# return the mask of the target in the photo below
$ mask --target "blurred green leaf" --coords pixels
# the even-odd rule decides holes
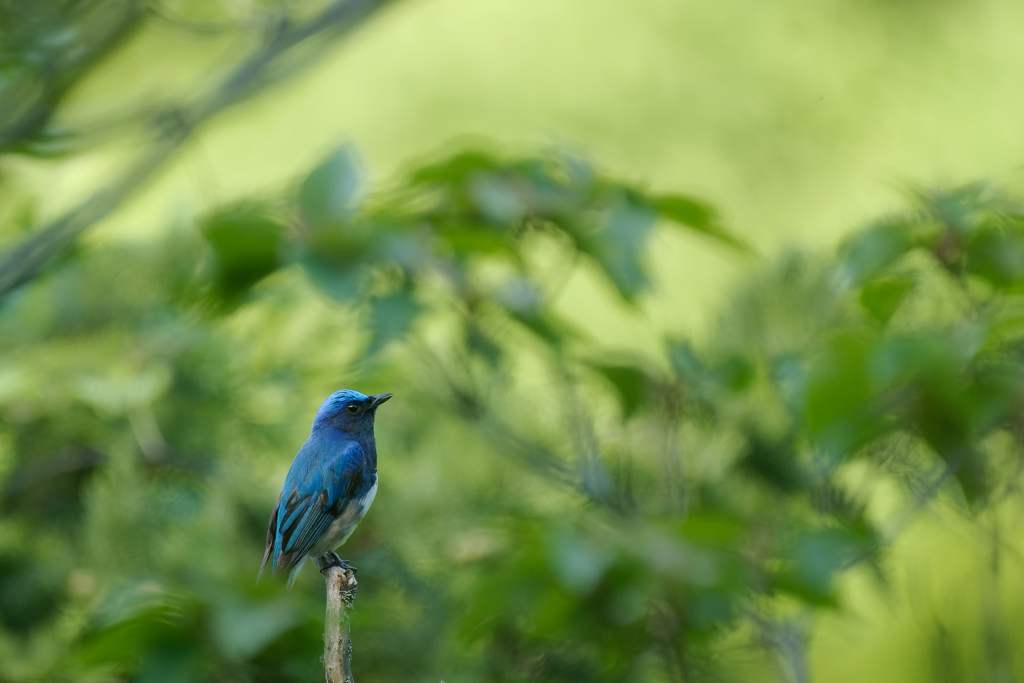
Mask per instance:
[[[891,220],[877,225],[868,230],[859,233],[847,241],[842,247],[839,260],[841,272],[844,278],[854,285],[858,285],[874,277],[883,269],[908,252],[915,245],[910,235],[908,224],[901,220]]]
[[[908,277],[891,276],[876,278],[865,284],[861,291],[860,300],[863,307],[877,320],[882,323],[887,322],[895,312],[904,298],[913,288],[915,284],[914,280]]]
[[[490,365],[495,366],[502,360],[503,348],[483,330],[477,321],[471,319],[466,325],[465,330],[465,343],[467,348],[471,352],[487,360]]]
[[[326,263],[316,257],[311,257],[303,262],[306,271],[314,283],[329,295],[340,302],[348,302],[355,298],[359,292],[363,282],[366,270],[361,264],[348,264]]]
[[[705,371],[704,362],[698,355],[692,345],[682,339],[669,342],[669,358],[676,375],[681,379],[692,381],[703,375]]]
[[[1020,286],[1024,281],[1024,236],[1019,228],[1011,232],[997,229],[983,231],[970,241],[966,255],[966,264],[969,271],[978,275],[998,287]]]
[[[775,586],[813,603],[827,606],[837,606],[834,580],[837,574],[868,552],[872,542],[870,537],[839,528],[828,528],[800,533],[793,541],[792,561],[788,570],[775,576]]]
[[[298,197],[299,208],[303,216],[314,225],[333,225],[348,219],[358,208],[362,183],[362,175],[354,147],[344,146],[335,151],[305,179],[299,190]]]
[[[554,573],[561,585],[575,594],[586,594],[593,590],[601,580],[612,559],[611,553],[594,540],[582,537],[565,529],[550,540],[548,554]]]
[[[493,227],[474,224],[459,224],[447,223],[441,226],[441,235],[455,252],[467,256],[471,256],[501,252],[509,249],[508,236]]]
[[[39,623],[52,618],[60,607],[63,596],[60,584],[52,570],[41,569],[35,565],[30,557],[19,558],[0,554],[0,623],[6,628],[18,632],[26,633]]]
[[[888,387],[886,382],[875,377],[875,384],[868,372],[868,359],[874,349],[875,338],[867,335],[848,333],[837,334],[816,360],[811,370],[806,389],[806,418],[809,435],[830,452],[841,454],[851,453],[878,436],[885,428],[885,416],[878,401],[881,391]]]
[[[148,650],[143,658],[137,680],[141,683],[187,683],[203,676],[207,668],[194,650],[186,644],[165,643]]]
[[[719,382],[733,392],[741,392],[750,387],[756,376],[757,369],[748,357],[734,354],[729,356],[717,363],[714,368],[714,375]]]
[[[403,336],[410,328],[422,309],[409,292],[398,292],[371,300],[369,312],[370,318],[369,327],[372,332],[372,336],[368,353],[373,354],[383,349],[387,343]]]
[[[657,215],[650,209],[624,197],[608,210],[597,233],[588,237],[591,245],[589,250],[624,298],[630,302],[649,284],[644,263],[646,257],[645,248],[654,228]]]
[[[748,436],[747,446],[739,462],[741,469],[782,492],[791,494],[806,488],[809,483],[808,476],[798,459],[795,444],[790,440],[771,439],[755,433]]]
[[[647,200],[652,208],[661,216],[677,223],[687,226],[716,239],[747,251],[752,250],[748,245],[721,227],[716,211],[711,205],[693,198],[676,194],[664,194],[651,196]]]
[[[259,206],[241,205],[216,213],[205,221],[202,228],[206,239],[211,248],[212,271],[215,288],[221,295],[229,299],[237,298],[260,280],[276,270],[282,264],[281,257],[283,226]]]
[[[497,224],[513,224],[522,219],[528,214],[529,208],[513,180],[489,174],[479,174],[472,177],[469,184],[469,192],[481,213],[489,222]]]
[[[698,545],[719,546],[731,546],[741,539],[744,533],[744,526],[742,520],[729,516],[723,512],[708,510],[687,515],[681,526],[681,532],[686,539]]]
[[[703,230],[711,230],[717,221],[714,210],[710,205],[695,199],[681,195],[658,195],[650,198],[651,206],[664,217],[685,225]]]
[[[461,183],[467,180],[473,173],[483,170],[495,170],[499,168],[499,164],[495,158],[489,154],[478,150],[467,150],[451,156],[441,161],[423,166],[416,170],[411,176],[411,181],[416,184],[453,183]]]
[[[594,368],[611,383],[615,389],[617,397],[622,408],[624,418],[628,419],[634,415],[645,399],[648,387],[648,381],[643,371],[634,366],[621,364],[597,364]]]

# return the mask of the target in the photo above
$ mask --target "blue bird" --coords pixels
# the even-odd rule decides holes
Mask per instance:
[[[332,550],[345,542],[360,522],[373,500],[377,489],[377,455],[373,429],[376,409],[391,397],[390,393],[368,396],[353,390],[340,390],[329,396],[317,411],[309,437],[299,450],[289,470],[277,503],[270,518],[265,551],[258,579],[269,563],[273,574],[289,572],[288,586],[292,586],[307,557],[313,558],[322,569],[332,565],[348,567]]]

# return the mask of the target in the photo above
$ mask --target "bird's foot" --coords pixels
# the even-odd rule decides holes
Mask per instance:
[[[322,573],[327,569],[331,567],[338,567],[342,569],[351,571],[353,575],[356,573],[357,569],[345,560],[341,559],[337,552],[329,551],[324,553],[319,557],[314,560]]]

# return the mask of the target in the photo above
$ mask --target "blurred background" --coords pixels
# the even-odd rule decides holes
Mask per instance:
[[[353,624],[355,678],[366,681],[1014,681],[1024,676],[1024,536],[1019,531],[1024,410],[1024,209],[1020,200],[1024,6],[1004,0],[859,0],[703,3],[470,0],[0,0],[0,681],[321,681],[324,582],[308,567],[290,591],[278,580],[256,582],[268,520],[285,474],[323,398],[341,387],[396,394],[377,416],[380,486],[374,507],[340,553],[361,570]]]

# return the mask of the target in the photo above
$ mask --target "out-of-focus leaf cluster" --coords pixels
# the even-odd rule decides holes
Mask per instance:
[[[638,309],[653,282],[647,260],[658,229],[685,229],[740,257],[748,250],[727,232],[710,204],[686,195],[657,193],[604,176],[579,155],[563,152],[523,158],[472,149],[414,168],[389,188],[371,188],[354,149],[342,147],[291,188],[231,203],[202,216],[196,231],[177,230],[145,243],[83,247],[15,291],[0,303],[0,680],[295,681],[318,678],[322,603],[318,578],[310,571],[295,590],[253,581],[268,511],[318,400],[341,385],[396,392],[378,424],[382,482],[378,503],[344,551],[363,570],[355,618],[357,676],[387,680],[600,681],[713,679],[731,675],[737,641],[747,655],[765,644],[786,659],[789,621],[844,606],[841,576],[861,568],[886,581],[886,547],[900,527],[871,509],[872,490],[852,484],[854,471],[869,472],[868,481],[899,483],[900,503],[911,512],[940,495],[979,515],[1017,492],[1024,379],[1024,214],[1015,202],[982,185],[919,194],[912,209],[855,233],[832,258],[784,257],[748,283],[705,344],[665,338],[657,355],[623,355],[566,322],[564,284],[580,272],[597,278],[591,296]],[[153,13],[175,23],[158,5],[108,2],[0,4],[0,151],[42,154],[68,149],[71,132],[54,123],[59,104],[88,71]],[[159,125],[183,126],[170,111]]]
[[[654,675],[686,680],[729,671],[728,653],[745,629],[772,629],[774,611],[805,613],[843,606],[838,577],[861,565],[884,581],[887,536],[864,491],[850,485],[849,468],[867,466],[879,480],[898,481],[910,509],[936,495],[952,496],[976,512],[1013,491],[1019,450],[1021,302],[1013,256],[1024,239],[1020,214],[1011,202],[980,186],[921,196],[918,208],[857,233],[829,260],[790,255],[751,281],[723,315],[720,330],[704,345],[666,338],[660,357],[623,356],[566,324],[555,301],[574,268],[601,274],[621,303],[636,306],[651,283],[645,256],[660,220],[706,235],[728,250],[737,247],[704,203],[680,196],[662,196],[601,176],[581,158],[563,153],[514,159],[474,150],[411,170],[404,181],[379,191],[369,187],[354,151],[339,149],[291,190],[211,211],[193,233],[173,232],[155,244],[85,248],[8,298],[0,312],[4,357],[0,372],[0,476],[5,514],[0,529],[0,674],[15,680],[128,676],[141,680],[305,680],[316,676],[322,603],[312,571],[291,593],[274,584],[253,585],[265,518],[317,400],[342,384],[397,393],[379,419],[381,490],[377,504],[345,551],[362,572],[355,622],[357,674],[387,679],[614,681]]]
[[[719,226],[712,207],[683,195],[653,195],[599,176],[583,159],[565,153],[544,158],[507,160],[481,151],[465,152],[413,171],[405,184],[378,197],[364,197],[356,156],[347,148],[334,153],[301,184],[290,234],[280,229],[281,241],[275,248],[270,240],[273,229],[250,226],[251,234],[267,235],[258,248],[247,241],[225,244],[208,231],[225,231],[224,218],[215,218],[207,230],[219,263],[232,262],[237,273],[225,271],[222,285],[244,287],[255,283],[246,275],[269,271],[274,258],[285,254],[301,263],[316,283],[336,299],[368,304],[374,334],[369,347],[374,350],[405,332],[421,309],[414,295],[430,281],[439,281],[469,319],[499,312],[522,323],[557,347],[563,340],[564,332],[546,309],[531,253],[543,247],[572,259],[579,255],[592,260],[628,302],[650,284],[643,258],[657,219],[667,219],[727,243],[738,244]],[[474,342],[492,352],[499,348],[478,335]]]
[[[272,199],[231,204],[204,217],[195,233],[172,232],[154,244],[83,249],[8,297],[2,310],[3,528],[0,538],[3,676],[17,678],[131,676],[143,681],[212,679],[303,680],[315,672],[321,606],[312,576],[302,592],[253,583],[247,557],[257,555],[265,504],[309,421],[307,401],[344,383],[381,382],[404,397],[391,426],[381,420],[382,451],[396,452],[389,479],[396,534],[364,524],[365,549],[349,546],[366,576],[355,624],[362,641],[356,667],[395,679],[453,667],[498,667],[511,637],[524,652],[505,663],[515,672],[544,654],[568,618],[599,618],[587,632],[606,640],[619,631],[641,639],[650,590],[680,608],[690,593],[701,597],[692,619],[704,631],[728,610],[729,595],[706,585],[709,572],[737,572],[734,562],[714,549],[700,550],[703,564],[675,575],[687,563],[688,542],[666,530],[645,532],[645,547],[633,547],[623,529],[612,537],[588,515],[555,521],[537,512],[555,499],[572,508],[581,492],[620,520],[633,503],[617,488],[599,453],[578,462],[544,426],[496,410],[509,396],[512,364],[533,355],[594,380],[605,376],[631,397],[633,412],[649,404],[649,377],[628,365],[579,361],[566,347],[581,342],[551,310],[549,279],[582,257],[603,271],[625,301],[634,301],[648,283],[644,252],[662,201],[673,204],[667,216],[725,240],[709,209],[695,200],[654,196],[598,176],[579,158],[559,155],[510,161],[475,151],[412,172],[407,183],[382,193],[368,192],[352,150],[339,150],[294,189]],[[506,567],[509,592],[520,582],[547,607],[524,598],[516,610],[554,610],[542,631],[475,630],[470,623],[511,598],[487,585],[492,561]],[[568,675],[623,670],[633,660],[624,644],[606,661],[588,661],[586,637],[551,661]],[[418,467],[447,485],[431,494],[413,474]],[[459,458],[431,456],[432,443],[446,443],[462,449]],[[614,587],[621,607],[605,608],[598,587]],[[617,223],[630,213],[643,217],[640,236]],[[469,641],[483,644],[484,658],[462,656]],[[517,347],[529,337],[538,341],[525,356]],[[568,259],[551,269],[550,252]]]
[[[343,551],[360,569],[361,588],[354,616],[356,677],[386,681],[679,681],[736,679],[765,646],[795,672],[815,616],[847,605],[843,581],[853,573],[888,581],[887,550],[907,517],[937,498],[979,519],[1019,491],[1024,317],[1024,214],[1014,200],[982,185],[919,193],[911,209],[858,231],[831,257],[790,255],[765,266],[721,312],[721,325],[702,344],[672,337],[641,346],[659,352],[627,354],[567,323],[566,306],[626,306],[638,314],[654,282],[648,260],[659,230],[684,229],[740,259],[749,250],[729,234],[708,202],[606,177],[575,153],[515,156],[470,149],[418,166],[387,188],[372,187],[352,147],[338,150],[293,187],[244,198],[206,213],[195,225],[136,242],[90,242],[53,261],[80,232],[118,205],[205,118],[282,77],[325,44],[310,43],[283,62],[277,58],[312,35],[334,36],[377,3],[4,2],[0,0],[0,153],[57,154],[92,140],[61,105],[91,70],[148,21],[196,35],[238,34],[258,46],[209,92],[177,102],[115,103],[96,127],[112,131],[131,119],[148,121],[141,165],[23,243],[34,264],[8,279],[0,305],[0,681],[309,681],[320,677],[322,583],[309,569],[294,590],[255,580],[269,510],[320,399],[342,386],[397,394],[379,415],[380,489],[376,505]],[[19,241],[26,217],[0,210],[4,242]],[[984,647],[996,653],[1000,637],[993,626]],[[586,281],[567,296],[568,280]]]

